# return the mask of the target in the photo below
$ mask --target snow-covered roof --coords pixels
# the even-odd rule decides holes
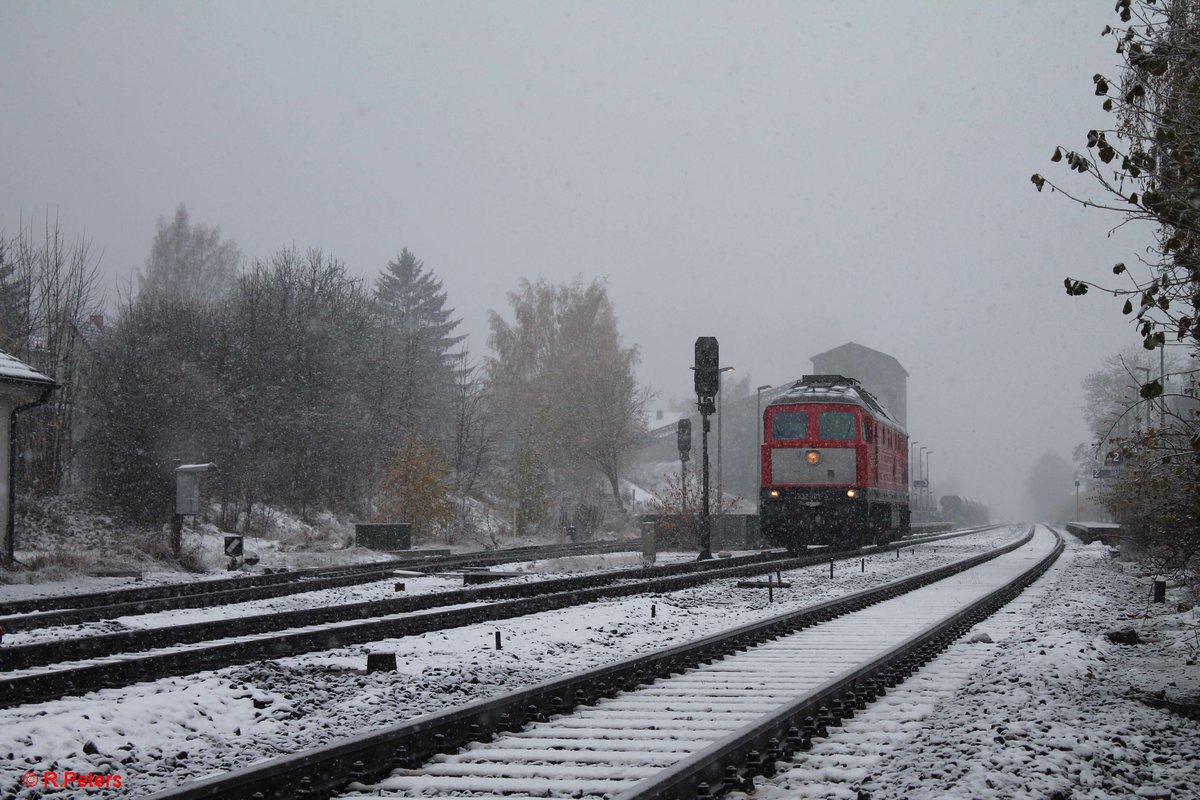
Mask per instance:
[[[690,413],[670,410],[655,410],[647,412],[646,423],[648,429],[652,431],[668,427],[674,429],[679,420],[690,417]]]
[[[50,384],[54,384],[53,380],[12,356],[4,351],[0,351],[0,381]]]

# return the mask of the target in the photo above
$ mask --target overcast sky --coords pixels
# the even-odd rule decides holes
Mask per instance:
[[[1032,188],[1032,172],[1063,177],[1048,160],[1056,144],[1081,147],[1086,130],[1109,123],[1091,89],[1094,72],[1116,73],[1112,41],[1098,34],[1112,19],[1112,0],[1023,2],[699,2],[77,3],[0,1],[1,228],[10,234],[30,215],[57,214],[67,235],[90,235],[112,287],[144,264],[157,221],[185,202],[193,221],[217,226],[250,257],[266,257],[284,245],[321,247],[370,280],[406,246],[442,280],[476,355],[486,354],[487,311],[508,312],[507,296],[520,280],[606,277],[625,341],[641,346],[643,380],[662,392],[659,405],[690,395],[693,342],[699,334],[719,337],[723,361],[758,383],[782,383],[811,370],[808,357],[851,340],[894,355],[909,372],[909,434],[930,446],[933,478],[954,476],[961,490],[1015,513],[1033,460],[1048,450],[1065,457],[1088,436],[1080,415],[1080,382],[1105,356],[1137,341],[1112,297],[1067,298],[1064,275],[1101,277],[1139,247],[1138,234],[1106,235],[1117,220]]]

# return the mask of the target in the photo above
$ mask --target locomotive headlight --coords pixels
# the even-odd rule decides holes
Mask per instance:
[[[847,490],[846,494],[848,498],[853,498],[857,496],[857,490],[852,488]]]
[[[778,489],[773,489],[768,491],[768,496],[774,499],[780,497],[780,493]]]
[[[813,450],[809,450],[806,454],[806,462],[812,465],[816,465],[820,463],[821,455],[819,451]]]

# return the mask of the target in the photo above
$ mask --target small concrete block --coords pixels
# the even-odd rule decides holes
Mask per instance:
[[[369,653],[367,657],[367,673],[382,672],[393,672],[397,671],[397,665],[396,654],[392,652],[384,653]]]

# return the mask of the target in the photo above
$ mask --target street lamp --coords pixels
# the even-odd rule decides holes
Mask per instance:
[[[932,515],[933,508],[932,505],[932,497],[931,486],[929,480],[929,457],[934,452],[930,450],[925,453],[925,468],[924,472],[925,480],[926,506],[927,515]]]
[[[920,441],[911,439],[910,446],[910,456],[908,466],[908,475],[910,482],[910,507],[911,505],[911,496],[917,488],[914,483],[918,477],[913,470],[913,466],[915,459],[915,450]]]
[[[763,437],[762,424],[761,401],[761,395],[763,391],[773,389],[771,385],[756,386],[757,400],[756,429],[756,461],[761,478],[762,460],[762,449]],[[761,511],[761,493],[756,493],[757,498],[756,509],[756,513]]]
[[[720,387],[723,386],[723,373],[735,371],[733,367],[724,367],[719,369],[718,377],[719,383],[716,401],[717,423],[717,510],[718,517],[723,516],[722,450],[722,404]]]
[[[920,445],[918,448],[917,460],[918,474],[921,474],[921,470],[923,454],[926,449],[925,445]],[[924,496],[923,487],[918,486],[918,510],[923,513],[924,509],[923,494]]]
[[[1145,379],[1140,387],[1138,387],[1139,393],[1139,397],[1142,393],[1142,389],[1144,385],[1149,383],[1150,368],[1146,367],[1133,367],[1135,372],[1141,372],[1145,373]],[[1145,429],[1148,430],[1150,426],[1150,420],[1152,413],[1152,408],[1148,397],[1145,404]]]

